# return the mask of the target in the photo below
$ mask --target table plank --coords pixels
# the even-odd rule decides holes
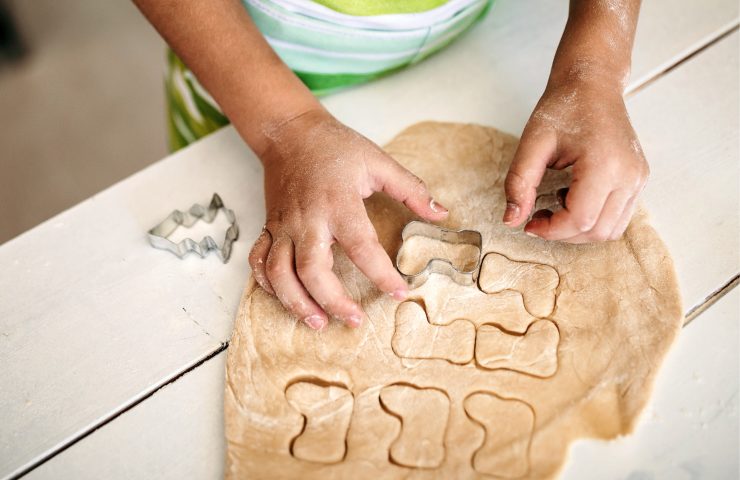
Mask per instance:
[[[0,263],[4,268],[0,283],[0,360],[7,373],[0,378],[0,478],[21,472],[133,403],[221,347],[228,337],[246,274],[246,254],[264,219],[260,166],[230,127],[183,151],[160,162],[0,247]],[[520,130],[545,81],[546,72],[565,17],[565,2],[553,0],[539,5],[536,15],[521,2],[500,0],[485,21],[462,40],[422,64],[381,81],[328,98],[325,103],[342,119],[380,143],[410,123],[430,118],[487,123],[515,132]],[[186,208],[194,200],[205,202],[217,190],[238,215],[242,232],[231,263],[222,267],[215,258],[180,260],[146,246],[143,233],[173,208]],[[680,10],[687,20],[675,23],[676,2],[662,0],[662,10],[645,10],[638,35],[643,44],[661,43],[663,47],[635,48],[645,73],[723,30],[738,14],[732,1],[682,2]],[[708,287],[720,282],[725,270],[703,274]],[[707,255],[708,244],[700,244],[696,256]],[[676,229],[661,233],[681,238]],[[652,29],[665,35],[652,37]],[[724,232],[733,225],[717,226]],[[670,135],[659,141],[675,141]],[[683,271],[684,277],[696,272]]]
[[[673,72],[657,80],[647,88],[635,94],[627,103],[652,170],[651,177],[643,197],[651,215],[651,221],[664,240],[674,258],[687,312],[695,307],[740,272],[740,254],[738,240],[740,236],[738,179],[740,175],[740,99],[738,88],[740,81],[738,35],[737,30]]]
[[[222,352],[195,370],[186,374],[177,381],[163,388],[141,404],[42,465],[24,478],[33,479],[83,479],[131,480],[135,479],[210,480],[223,478],[225,451],[223,428],[223,405],[224,373],[226,352]]]
[[[610,442],[589,440],[576,443],[572,449],[569,462],[564,471],[563,479],[599,478],[604,480],[617,479],[726,479],[740,478],[738,455],[740,449],[738,420],[738,400],[740,375],[738,307],[740,303],[740,291],[736,288],[684,329],[676,344],[670,352],[655,387],[654,395],[633,434]]]
[[[628,91],[652,78],[699,49],[710,41],[730,30],[737,27],[740,5],[736,2],[713,0],[708,2],[683,2],[643,1],[636,36],[633,54],[631,84]],[[695,32],[694,41],[685,43],[668,40],[675,37],[675,29],[687,29]],[[664,62],[656,64],[655,58],[663,58]]]

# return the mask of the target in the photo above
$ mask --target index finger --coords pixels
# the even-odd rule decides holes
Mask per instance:
[[[348,257],[360,270],[368,278],[382,291],[389,294],[395,299],[401,301],[406,299],[408,292],[408,286],[394,266],[386,251],[382,247],[378,240],[377,234],[361,203],[355,214],[356,222],[343,222],[335,228],[334,236]]]

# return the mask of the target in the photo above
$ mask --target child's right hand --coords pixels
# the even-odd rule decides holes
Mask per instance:
[[[447,210],[433,200],[423,182],[391,158],[372,142],[338,121],[322,108],[317,108],[292,119],[266,133],[269,138],[268,146],[260,156],[265,168],[265,193],[267,218],[264,230],[253,246],[249,259],[256,281],[267,291],[274,294],[289,311],[312,328],[321,329],[327,324],[328,316],[333,316],[354,327],[359,326],[364,318],[363,310],[349,297],[340,281],[332,271],[333,261],[331,245],[336,241],[362,272],[382,290],[397,300],[406,299],[408,288],[379,242],[373,226],[368,218],[363,201],[374,192],[383,191],[426,220],[439,221],[446,216]]]

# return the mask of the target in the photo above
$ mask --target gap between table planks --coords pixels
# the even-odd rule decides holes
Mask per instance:
[[[5,339],[21,337],[10,349],[19,355],[4,362],[18,376],[1,380],[11,394],[3,402],[3,434],[0,443],[0,476],[24,473],[88,434],[224,346],[236,306],[245,275],[244,255],[261,222],[249,222],[235,251],[238,269],[219,269],[207,261],[169,261],[148,252],[137,237],[164,213],[149,207],[168,197],[169,207],[186,207],[196,199],[209,197],[214,186],[243,216],[246,211],[251,219],[262,219],[261,188],[239,188],[259,177],[259,168],[230,128],[177,155],[164,160],[0,248],[0,259],[22,259],[27,263],[10,272],[27,281],[20,286],[48,296],[50,284],[57,289],[56,298],[61,304],[70,282],[79,289],[102,284],[105,288],[93,288],[102,298],[88,310],[63,307],[61,316],[70,323],[56,324],[46,311],[60,305],[48,302],[30,309],[18,304],[0,308]],[[327,104],[341,119],[363,131],[362,123],[376,142],[409,123],[428,118],[462,120],[472,105],[468,90],[483,96],[491,95],[487,116],[479,107],[471,109],[472,120],[518,131],[541,89],[564,15],[562,2],[547,3],[535,16],[528,15],[521,3],[501,1],[485,22],[450,49],[401,74],[327,99]],[[717,2],[716,8],[689,2],[681,10],[682,25],[672,13],[660,16],[675,2],[650,2],[643,13],[635,56],[636,78],[665,70],[670,60],[696,50],[737,22],[736,6],[730,2]],[[196,299],[187,315],[181,315],[179,302],[169,301],[159,309],[163,319],[150,314],[141,319],[134,318],[130,329],[115,328],[122,316],[106,314],[102,306],[113,298],[112,290],[139,292],[136,281],[146,284],[152,278],[174,284],[144,296],[148,305],[156,305],[178,293],[176,286],[184,286],[192,299]],[[87,241],[67,238],[69,261],[53,272],[73,273],[58,283],[51,274],[41,291],[33,290],[24,270],[42,270],[56,259],[42,249],[50,249],[47,235],[57,235],[73,226],[90,236]],[[449,90],[459,78],[447,74],[479,69],[481,64],[501,72],[520,73],[516,83],[491,74],[493,88],[454,89],[458,111],[452,111]],[[705,295],[695,296],[703,285],[706,294],[727,278],[722,269],[695,263],[706,283],[698,281],[685,293],[688,303],[701,301]],[[416,110],[407,108],[419,99],[405,97],[394,104],[391,117],[376,109],[391,91],[439,93],[439,87],[444,93]],[[121,236],[118,257],[114,248],[100,248],[90,259],[73,249],[101,247],[94,241],[112,231]],[[91,280],[74,274],[74,259],[85,264],[112,268],[117,279],[100,272]],[[124,218],[87,224],[97,211],[124,212]],[[512,42],[511,37],[520,38],[516,57],[497,47],[499,42]],[[87,340],[99,341],[114,333],[118,342],[101,344],[104,350],[95,350]],[[419,88],[421,78],[438,72],[433,88]],[[133,315],[146,313],[118,300],[114,304]],[[659,155],[646,147],[656,179]],[[187,349],[168,340],[179,330]],[[679,36],[668,41],[646,37],[657,33]],[[121,278],[132,272],[125,262],[137,264],[139,276]],[[30,244],[42,253],[26,260],[26,253]],[[24,360],[35,362],[37,371],[23,370]],[[81,336],[76,343],[66,339],[69,329]],[[22,296],[22,288],[10,286],[4,292]],[[86,363],[65,361],[77,356],[87,356]],[[56,342],[64,342],[69,351],[59,353]],[[359,109],[369,101],[377,107],[368,111]],[[732,138],[719,138],[727,151]],[[693,256],[710,253],[700,246]],[[66,396],[61,405],[54,389]],[[435,106],[440,108],[440,116],[429,113]],[[366,125],[373,118],[382,128]],[[644,145],[650,145],[638,125]],[[696,276],[686,270],[681,279]],[[184,175],[185,168],[200,175]],[[95,335],[80,335],[86,328]],[[75,417],[64,423],[63,414]],[[479,63],[475,56],[487,52]],[[644,59],[654,54],[652,65]],[[134,347],[137,343],[144,347],[140,353]],[[648,207],[654,208],[646,192]],[[100,398],[92,390],[105,392]],[[722,232],[732,231],[726,223]],[[652,85],[638,95],[652,91]],[[122,247],[133,247],[133,254]],[[46,354],[61,354],[58,359]]]

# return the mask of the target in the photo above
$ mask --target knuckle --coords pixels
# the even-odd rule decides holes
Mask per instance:
[[[624,159],[618,156],[606,156],[607,161],[603,164],[602,168],[604,173],[611,178],[617,180],[622,177],[634,175],[633,174],[630,168],[625,169],[625,164]]]
[[[376,244],[377,244],[377,240],[372,240],[374,239],[364,237],[353,242],[347,246],[346,252],[349,257],[353,259],[357,259],[366,258],[369,252],[373,251]]]
[[[650,177],[651,171],[649,164],[647,162],[643,162],[642,165],[643,174],[643,178],[647,179],[648,178]]]
[[[640,191],[646,184],[649,173],[646,167],[638,166],[633,168],[627,177],[631,180],[628,185],[632,191]]]
[[[595,219],[590,217],[586,216],[578,218],[574,221],[576,228],[582,232],[585,232],[590,230],[594,227],[595,223]]]
[[[376,280],[375,280],[377,285],[381,290],[385,291],[389,291],[394,288],[397,284],[396,277],[397,279],[397,273],[394,277],[394,274],[385,272],[380,274]]]
[[[426,183],[420,177],[408,171],[409,180],[413,187],[414,191],[421,192],[425,192],[427,189]]]
[[[296,267],[296,271],[301,272],[301,271],[306,272],[315,270],[317,267],[318,261],[315,255],[303,254],[305,255],[297,255],[295,261]]]
[[[335,316],[340,317],[345,317],[347,312],[351,310],[351,307],[353,302],[347,297],[343,294],[338,294],[326,299],[325,308]]]
[[[277,280],[285,276],[287,270],[281,263],[277,261],[272,257],[268,257],[265,267],[266,273],[268,278],[272,281]]]
[[[253,270],[256,270],[259,265],[258,260],[258,256],[254,253],[254,249],[251,250],[249,254],[248,259],[248,263]]]
[[[318,284],[322,274],[322,270],[319,265],[318,262],[312,259],[305,259],[296,262],[296,272],[300,281],[306,285]]]
[[[649,165],[645,162],[642,166],[641,168],[640,177],[640,184],[639,184],[641,188],[644,187],[647,182],[649,178],[651,173]]]
[[[252,248],[249,254],[248,261],[249,265],[254,269],[258,268],[262,266],[264,262],[263,257],[264,256],[262,251],[257,249],[258,245],[255,244]]]
[[[267,252],[266,247],[269,247],[268,242],[271,238],[269,232],[264,228],[262,232],[254,242],[250,250],[248,258],[251,265],[254,260],[255,262],[263,258]]]
[[[537,185],[530,186],[522,174],[512,168],[509,171],[504,182],[504,189],[507,199],[519,203],[523,200],[528,192],[535,189]]]
[[[281,296],[279,299],[285,308],[294,316],[298,318],[303,317],[303,313],[305,310],[305,303],[301,300],[292,301],[288,301],[285,296]]]
[[[506,190],[515,189],[523,187],[525,182],[522,176],[518,172],[513,169],[510,169],[505,179],[504,185]]]

